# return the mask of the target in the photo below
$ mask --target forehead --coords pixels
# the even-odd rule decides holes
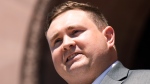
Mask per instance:
[[[52,22],[50,26],[51,29],[53,26],[57,26],[55,25],[59,23],[61,26],[61,24],[65,25],[69,25],[76,24],[80,21],[90,18],[86,15],[88,15],[88,13],[84,11],[76,9],[77,10],[73,9],[75,10],[69,10],[57,16]]]
[[[89,25],[89,23],[93,23],[93,22],[90,17],[89,18],[88,12],[82,11],[83,10],[79,10],[75,9],[77,10],[70,10],[63,13],[57,16],[52,22],[49,27],[49,30],[48,28],[47,34],[51,34],[62,30],[63,29],[67,28],[71,26],[83,26],[84,27]]]

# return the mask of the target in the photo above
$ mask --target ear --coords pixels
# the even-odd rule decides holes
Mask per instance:
[[[102,30],[103,35],[105,36],[107,40],[107,44],[109,47],[113,47],[115,42],[115,34],[114,30],[111,26],[107,26],[106,28]]]

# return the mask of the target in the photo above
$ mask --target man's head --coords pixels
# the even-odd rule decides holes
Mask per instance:
[[[49,27],[46,34],[48,42],[50,47],[52,58],[54,65],[55,68],[59,75],[70,84],[76,83],[77,84],[81,83],[86,84],[91,83],[107,68],[117,59],[116,54],[115,48],[114,47],[114,43],[115,37],[113,28],[111,26],[107,26],[107,23],[102,14],[96,14],[99,13],[96,7],[96,10],[94,7],[87,4],[80,3],[74,2],[68,2],[60,6],[55,10],[54,9],[52,17],[48,18],[49,19],[50,19],[49,23]],[[91,11],[96,11],[96,13]],[[62,12],[60,11],[63,10]]]

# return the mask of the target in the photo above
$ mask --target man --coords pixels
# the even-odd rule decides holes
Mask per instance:
[[[107,22],[103,15],[99,12],[98,8],[88,4],[80,3],[69,1],[66,2],[56,7],[48,18],[48,28],[46,32],[46,36],[48,41],[51,53],[54,66],[58,74],[69,84],[150,84],[150,71],[142,70],[133,71],[126,68],[120,63],[122,62],[117,61],[117,52],[115,46],[115,33],[112,27],[107,25],[109,24]]]

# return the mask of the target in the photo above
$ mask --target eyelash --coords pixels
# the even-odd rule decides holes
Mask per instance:
[[[79,32],[81,31],[79,30],[74,30],[72,33],[72,35],[74,35],[78,33]]]
[[[63,41],[59,38],[57,39],[56,39],[54,43],[56,44],[58,42]]]

